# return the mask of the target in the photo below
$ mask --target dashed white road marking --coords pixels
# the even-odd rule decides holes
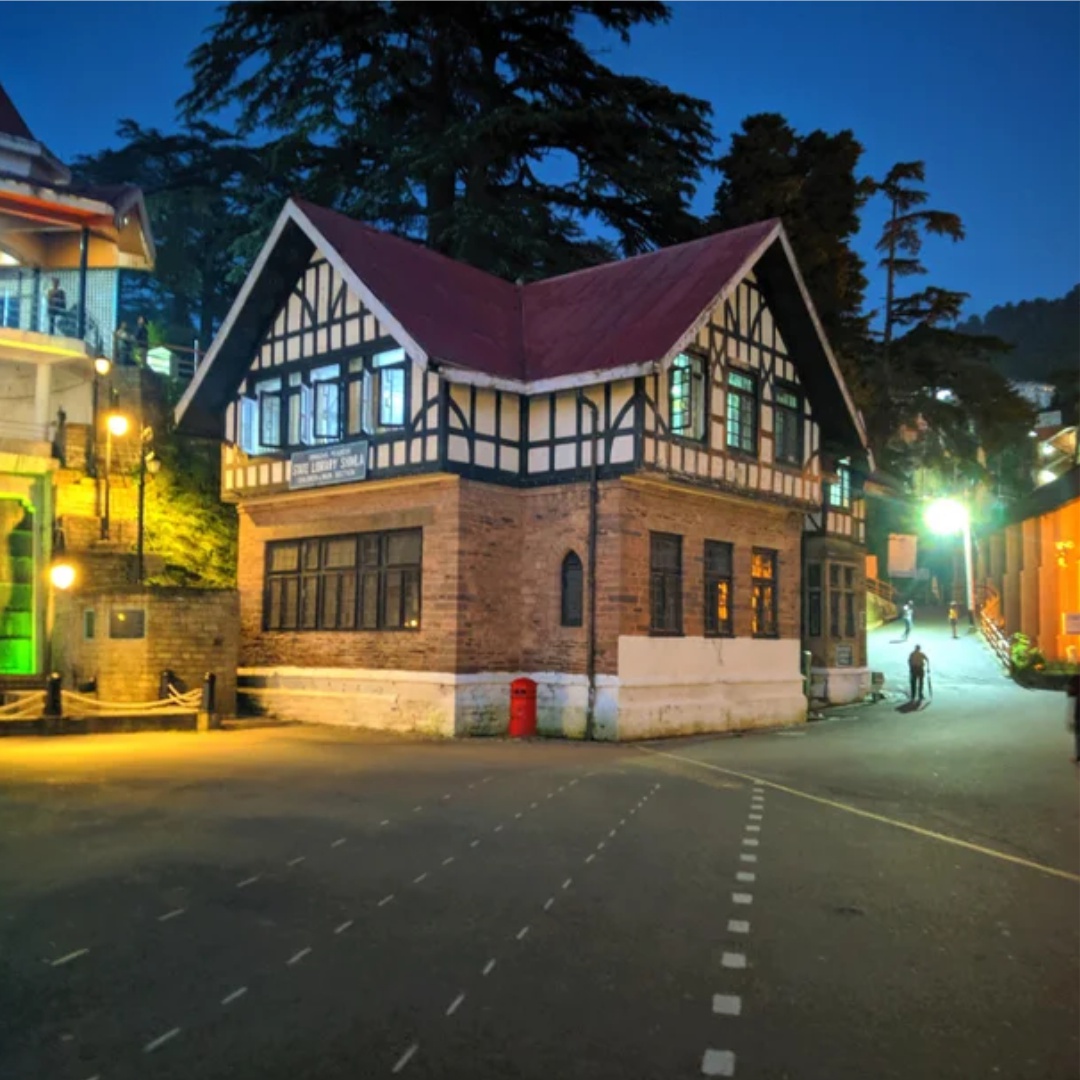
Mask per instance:
[[[261,875],[254,875],[237,883],[236,888],[239,889],[247,887],[255,883],[260,880]]]
[[[545,902],[544,907],[544,911],[549,910],[552,906],[554,902],[554,897],[549,897],[547,901]]]
[[[380,827],[384,827],[390,824],[390,820],[389,819],[385,819],[380,822]]]
[[[758,860],[758,855],[751,853],[740,853],[740,860],[749,863],[756,863]]]
[[[528,933],[530,928],[528,924],[520,929],[515,938],[519,941],[523,940]]]
[[[530,804],[530,809],[537,809],[538,807],[538,802],[534,802]]]
[[[731,969],[742,969],[746,967],[746,958],[745,954],[724,952],[721,961],[721,966]]]
[[[713,994],[713,1012],[720,1015],[738,1016],[741,1015],[741,1008],[742,1004],[740,995],[735,995]]]
[[[516,818],[514,819],[520,819],[522,816],[522,811],[521,813],[520,811],[515,813],[514,817]]]
[[[619,821],[620,826],[625,826],[626,822],[626,818],[620,819],[620,823]]]
[[[584,859],[585,863],[591,863],[596,857],[595,853],[591,853]]]
[[[311,947],[306,947],[296,953],[286,962],[287,966],[293,966],[313,951]]]
[[[577,784],[579,779],[575,778],[570,781],[568,786],[572,786]]]
[[[172,919],[178,917],[186,912],[186,908],[178,908],[159,916],[157,921],[162,922],[170,921]]]
[[[496,960],[492,957],[485,965],[482,971],[482,975],[485,976],[489,975],[496,965]]]
[[[761,832],[761,824],[749,824],[745,827],[747,832]]]
[[[418,1050],[418,1044],[414,1043],[405,1051],[391,1070],[393,1074],[400,1073],[405,1067]]]
[[[597,846],[597,851],[601,850],[605,847],[605,843],[604,841],[600,841]]]
[[[475,787],[475,783],[470,783],[467,785],[468,789],[472,789]]]
[[[422,805],[418,805],[413,808],[413,812],[419,812],[423,809]]]
[[[287,861],[286,866],[289,867],[293,867],[305,861],[306,857],[304,856],[299,856]]]
[[[474,839],[470,844],[470,848],[476,848],[480,843],[480,839]]]
[[[488,776],[484,778],[483,777],[482,783],[486,783],[492,780],[494,776]]]
[[[226,1006],[243,996],[247,993],[247,987],[240,987],[229,994],[221,1000],[221,1005]]]
[[[442,799],[443,801],[447,801],[451,799],[452,795],[449,793],[443,795]]]
[[[560,787],[556,790],[560,793],[562,793],[565,789],[565,785]]]
[[[353,920],[350,919],[337,926],[334,931],[335,935],[339,935],[349,929],[353,924]]]
[[[451,855],[442,861],[442,866],[447,866],[454,862],[454,856]]]
[[[702,1073],[706,1076],[732,1077],[735,1073],[735,1056],[733,1052],[725,1050],[706,1049],[702,1063]]]
[[[748,837],[742,840],[742,843],[744,846],[753,847],[759,846],[760,842],[758,838]]]
[[[736,881],[750,883],[756,881],[756,873],[741,871],[736,873]]]
[[[608,833],[609,838],[613,838],[616,834],[617,830],[614,828],[609,831],[609,835]]]
[[[494,829],[493,832],[496,833],[500,832],[503,828],[503,824],[499,823]]]
[[[394,898],[394,894],[392,893],[386,896],[379,901],[377,905],[380,908],[391,902]]]
[[[83,948],[65,955],[51,962],[50,966],[57,967],[64,965],[80,957],[89,953],[89,948]]]
[[[553,792],[548,792],[546,796],[547,800],[553,798]]]
[[[572,878],[568,877],[564,882],[561,887],[564,890],[568,889],[572,882]]]
[[[452,1001],[446,1010],[445,1016],[449,1016],[453,1015],[464,1001],[466,996],[464,992],[462,992]]]
[[[730,933],[744,934],[748,934],[750,930],[750,921],[733,919],[728,921],[727,928]]]
[[[763,818],[763,815],[751,813],[749,816],[749,821],[756,821],[760,822]]]
[[[732,893],[732,900],[735,904],[744,905],[752,904],[753,900],[752,894],[744,893]]]
[[[427,872],[423,872],[413,880],[413,884],[419,884],[423,882],[427,878],[428,874]]]
[[[177,1027],[168,1031],[162,1035],[148,1043],[143,1048],[145,1053],[152,1053],[166,1043],[175,1037],[180,1033],[181,1029]]]
[[[331,848],[335,848],[340,846],[346,843],[346,838],[342,837],[337,839],[330,844]]]

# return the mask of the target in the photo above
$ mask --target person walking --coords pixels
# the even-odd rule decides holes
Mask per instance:
[[[906,643],[913,629],[914,611],[914,607],[913,602],[909,600],[904,605],[902,609],[902,616],[904,623],[904,634],[903,639]]]
[[[952,601],[949,606],[948,617],[952,632],[953,639],[958,639],[958,633],[959,605],[957,601]]]
[[[927,654],[922,651],[920,645],[916,644],[915,648],[908,659],[910,682],[910,697],[912,701],[922,701],[924,697],[924,681],[929,669],[929,662]]]

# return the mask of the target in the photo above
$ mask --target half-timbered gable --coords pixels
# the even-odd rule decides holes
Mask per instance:
[[[183,429],[224,440],[223,494],[239,504],[243,679],[255,701],[281,715],[461,733],[504,730],[512,677],[530,672],[538,684],[542,724],[551,731],[621,737],[794,722],[805,716],[800,631],[807,605],[817,612],[815,627],[850,628],[856,578],[847,573],[862,527],[858,477],[867,470],[865,434],[809,301],[780,222],[766,222],[622,261],[528,284],[511,284],[317,206],[289,201],[177,412]],[[862,652],[817,641],[814,662],[861,676]],[[815,537],[821,591],[803,596],[802,563]]]

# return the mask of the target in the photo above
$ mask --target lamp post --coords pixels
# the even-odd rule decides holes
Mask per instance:
[[[77,576],[74,566],[66,561],[57,561],[52,564],[49,571],[49,582],[51,587],[48,593],[46,612],[45,659],[45,676],[52,675],[52,640],[55,624],[55,591],[66,591],[74,584]]]
[[[152,427],[147,426],[142,429],[141,434],[138,499],[137,532],[137,581],[141,585],[144,579],[144,542],[145,520],[145,492],[147,473],[156,474],[160,467],[160,463],[155,457],[152,445],[154,433]]]
[[[958,500],[946,498],[935,500],[927,508],[923,517],[931,531],[939,535],[954,535],[959,533],[962,539],[964,562],[965,592],[970,622],[974,623],[975,597],[972,541],[970,523],[970,514],[966,505]]]
[[[92,421],[90,429],[90,444],[87,457],[89,464],[90,475],[96,477],[98,472],[97,449],[97,438],[99,411],[100,383],[103,378],[107,377],[111,369],[111,362],[107,357],[100,355],[93,360],[94,376],[92,384]]]
[[[101,538],[106,540],[110,538],[112,443],[113,436],[121,437],[127,433],[129,426],[128,418],[121,413],[112,413],[107,417],[106,428],[106,456],[104,512],[101,527]]]

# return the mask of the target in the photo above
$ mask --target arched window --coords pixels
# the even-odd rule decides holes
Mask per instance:
[[[561,572],[561,625],[571,627],[581,627],[583,622],[583,571],[581,559],[575,552],[570,551],[563,560]]]

